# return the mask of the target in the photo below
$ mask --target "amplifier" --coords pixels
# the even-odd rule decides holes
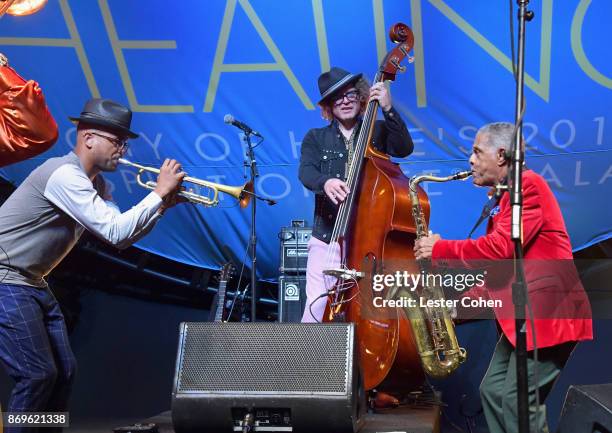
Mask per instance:
[[[294,227],[283,227],[279,233],[280,243],[280,273],[292,273],[305,272],[307,263],[307,255],[308,257],[307,245],[310,239],[312,231],[311,227]]]
[[[300,322],[305,308],[306,300],[306,294],[305,290],[306,284],[306,276],[279,275],[279,293],[278,297],[279,301],[279,307],[278,314],[279,322]]]

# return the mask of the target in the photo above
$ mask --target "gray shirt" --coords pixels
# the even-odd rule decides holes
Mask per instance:
[[[96,176],[93,183],[84,172],[77,155],[71,152],[65,156],[49,159],[31,173],[0,208],[0,283],[47,287],[44,277],[52,271],[74,246],[85,229],[107,242],[120,248],[127,247],[152,229],[159,216],[157,212],[162,202],[158,195],[152,192],[131,209],[123,213],[111,202],[101,175]]]

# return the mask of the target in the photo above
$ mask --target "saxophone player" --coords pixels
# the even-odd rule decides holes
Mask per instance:
[[[534,426],[537,418],[536,431],[548,432],[544,401],[578,341],[593,339],[589,300],[578,280],[569,293],[563,287],[563,268],[558,266],[529,266],[525,265],[525,272],[530,302],[535,310],[551,303],[550,293],[565,293],[555,297],[554,309],[565,313],[543,318],[534,317],[536,347],[528,320],[527,329],[530,424]],[[501,334],[488,369],[480,387],[481,401],[488,426],[492,433],[517,432],[517,382],[515,364],[515,348],[516,338],[514,316],[507,313],[512,303],[509,286],[503,296],[505,304],[503,308],[493,308]],[[571,244],[559,206],[550,188],[541,176],[528,169],[523,170],[523,213],[522,217],[524,258],[546,263],[572,260]],[[510,237],[511,213],[509,194],[505,194],[492,203],[486,234],[474,240],[446,240],[435,234],[423,237],[415,242],[415,258],[420,259],[455,259],[464,262],[472,259],[497,261],[514,258],[514,244]],[[505,182],[509,174],[510,163],[505,152],[510,151],[513,139],[514,124],[499,122],[483,126],[477,133],[469,160],[475,186],[492,187]],[[537,346],[538,352],[537,361],[538,383],[533,383],[535,362],[533,351]],[[536,408],[535,389],[539,389],[541,404]],[[489,288],[484,290],[489,297],[501,297]]]

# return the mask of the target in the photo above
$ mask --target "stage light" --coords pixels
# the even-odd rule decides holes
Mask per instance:
[[[16,16],[23,16],[33,14],[42,9],[47,2],[47,0],[0,0],[0,17],[6,13]]]

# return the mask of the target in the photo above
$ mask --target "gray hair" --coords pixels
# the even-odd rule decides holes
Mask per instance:
[[[490,123],[483,126],[478,130],[477,135],[486,135],[486,138],[484,142],[487,146],[497,149],[503,148],[509,151],[512,149],[515,126],[511,123],[507,122],[497,122],[493,123]]]

